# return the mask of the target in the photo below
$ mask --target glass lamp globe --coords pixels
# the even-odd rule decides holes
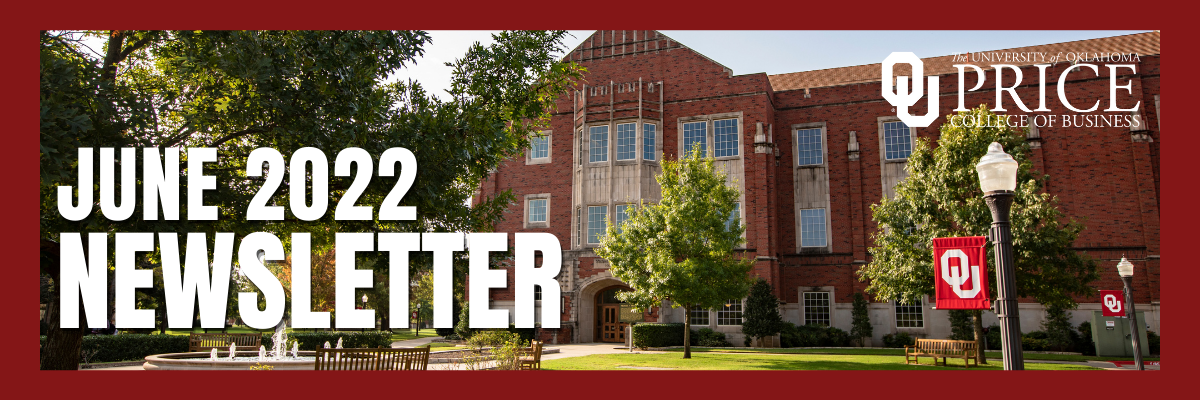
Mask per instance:
[[[976,166],[982,191],[986,193],[996,191],[1014,191],[1016,187],[1016,179],[1018,164],[1009,154],[1005,153],[1000,143],[993,142],[989,146],[988,154],[984,155]]]
[[[369,300],[368,299],[367,295],[364,294],[361,299],[363,303],[365,303]]]
[[[1122,277],[1132,277],[1133,275],[1134,265],[1130,262],[1123,256],[1121,260],[1116,266],[1119,274]]]

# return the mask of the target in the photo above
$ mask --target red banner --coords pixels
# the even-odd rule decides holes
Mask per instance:
[[[1123,303],[1124,301],[1124,293],[1120,290],[1100,290],[1101,301],[1101,305],[1103,316],[1118,317],[1124,317],[1126,314]]]
[[[976,237],[940,238],[933,239],[935,277],[936,309],[990,309],[986,260],[986,238],[981,236]]]

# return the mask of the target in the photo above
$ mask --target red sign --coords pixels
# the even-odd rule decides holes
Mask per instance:
[[[981,236],[975,237],[943,238],[933,238],[936,300],[936,309],[989,309],[991,305],[988,289],[986,258],[986,238]]]
[[[1122,317],[1126,315],[1124,308],[1124,295],[1122,290],[1100,290],[1101,301],[1101,305],[1103,316],[1116,317]]]

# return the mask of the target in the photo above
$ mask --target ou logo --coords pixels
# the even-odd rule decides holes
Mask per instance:
[[[1103,298],[1103,303],[1105,307],[1109,309],[1110,312],[1114,313],[1118,313],[1122,312],[1123,305],[1116,295],[1110,294],[1106,294]]]
[[[980,273],[978,265],[972,265],[968,270],[969,260],[967,254],[959,249],[949,249],[940,257],[940,265],[941,277],[952,289],[955,294],[960,298],[967,299],[974,299],[982,289],[980,281]],[[959,261],[959,267],[951,267],[950,260],[956,257]],[[970,279],[972,289],[966,290],[961,287]]]
[[[898,118],[910,127],[927,127],[938,117],[939,97],[939,76],[928,76],[929,83],[928,110],[926,115],[922,116],[909,115],[908,107],[916,104],[919,99],[924,96],[924,86],[923,61],[911,52],[892,52],[882,63],[882,76],[881,93],[884,99],[896,108]],[[906,63],[912,66],[912,91],[909,90],[909,76],[898,76],[894,84],[892,68],[896,63]]]

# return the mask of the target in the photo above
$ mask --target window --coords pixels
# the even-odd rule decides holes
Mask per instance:
[[[541,285],[535,285],[534,290],[534,301],[538,301],[542,300],[542,290]]]
[[[915,303],[911,304],[896,303],[896,327],[908,327],[919,328],[923,327],[922,301],[918,299]]]
[[[803,292],[804,320],[804,325],[819,325],[830,326],[830,292]]]
[[[709,325],[709,311],[698,306],[693,306],[689,311],[689,316],[691,320],[691,325]]]
[[[909,127],[902,121],[884,122],[885,159],[890,160],[904,159],[908,158],[912,151],[912,136]]]
[[[656,157],[655,145],[656,137],[656,125],[652,124],[643,124],[643,159],[653,161]]]
[[[726,223],[726,229],[729,230],[735,225],[733,224],[740,222],[740,203],[735,203],[732,211],[728,217]]]
[[[825,209],[820,208],[818,209],[804,209],[800,210],[801,226],[801,247],[827,247]]]
[[[707,122],[702,121],[700,122],[692,122],[684,124],[684,154],[685,156],[691,153],[693,146],[699,146],[700,151],[703,155],[707,155],[707,149],[706,145],[707,139]]]
[[[630,123],[617,125],[617,160],[631,160],[635,158],[636,154],[636,124]]]
[[[714,121],[714,127],[715,157],[720,157],[735,156],[739,155],[739,137],[737,123],[738,119],[726,119]]]
[[[530,142],[531,142],[530,157],[533,159],[541,159],[549,157],[549,136],[544,134],[533,137]]]
[[[615,210],[615,218],[616,228],[618,232],[622,232],[622,225],[629,217],[628,212],[632,206],[628,204],[624,204],[620,205],[616,205]]]
[[[717,325],[742,325],[742,305],[741,300],[736,299],[728,300],[727,304],[717,312]]]
[[[823,165],[823,153],[821,132],[822,128],[814,128],[812,129],[799,129],[796,134],[797,150],[797,165],[801,166],[812,165]]]
[[[605,224],[607,213],[607,206],[588,206],[588,213],[587,243],[592,244],[598,244],[601,236],[603,236],[606,228]]]
[[[528,214],[529,218],[528,222],[547,222],[547,199],[535,199],[529,201],[529,209]]]
[[[589,129],[590,135],[590,162],[603,162],[608,161],[608,126],[594,126]]]

